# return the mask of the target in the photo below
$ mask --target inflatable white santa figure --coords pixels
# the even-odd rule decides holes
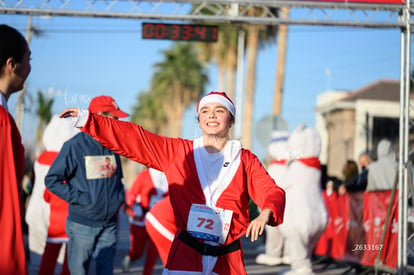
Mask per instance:
[[[292,132],[288,140],[288,143],[291,159],[288,164],[288,169],[283,181],[283,187],[286,193],[286,199],[285,218],[283,223],[279,228],[286,239],[285,243],[287,244],[291,263],[291,269],[287,274],[313,274],[311,259],[312,252],[318,240],[326,228],[328,220],[328,215],[322,195],[321,184],[321,166],[318,158],[321,150],[321,140],[317,131],[313,128],[307,127],[304,125],[299,125],[297,129]]]
[[[267,167],[267,170],[270,175],[280,187],[284,188],[283,179],[287,171],[287,163],[290,157],[287,141],[290,134],[286,131],[274,130],[271,137],[272,138],[268,148],[268,155],[271,161]],[[262,264],[271,266],[290,263],[289,257],[287,251],[287,247],[285,243],[285,239],[280,231],[279,226],[276,227],[266,226],[266,231],[265,252],[260,254],[256,258],[256,264]]]
[[[61,119],[56,114],[46,127],[43,134],[43,139],[42,139],[45,150],[38,157],[34,164],[35,181],[29,203],[27,208],[25,217],[29,227],[29,247],[31,252],[39,255],[43,255],[48,230],[50,211],[50,205],[43,199],[45,188],[44,179],[51,165],[64,143],[80,131],[76,128],[71,126],[71,122]]]

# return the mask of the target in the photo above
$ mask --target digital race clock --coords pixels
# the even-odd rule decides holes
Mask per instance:
[[[147,39],[163,39],[174,40],[193,41],[197,41],[212,42],[217,41],[218,27],[209,25],[178,24],[152,23],[142,23],[142,38]]]

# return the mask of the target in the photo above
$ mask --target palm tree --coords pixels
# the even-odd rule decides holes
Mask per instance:
[[[216,63],[219,71],[218,76],[218,90],[225,91],[225,84],[226,68],[224,60],[225,60],[225,53],[224,53],[221,41],[222,41],[221,29],[221,25],[217,27],[219,29],[217,41],[215,43],[207,42],[196,42],[194,43],[198,49],[198,58],[203,64],[212,63]]]
[[[154,96],[162,98],[164,112],[169,115],[164,116],[168,126],[165,135],[176,137],[180,136],[181,132],[182,120],[185,109],[193,102],[197,101],[200,97],[204,88],[208,81],[208,77],[202,64],[198,59],[196,49],[189,43],[183,43],[179,42],[173,44],[172,48],[168,49],[163,52],[164,60],[154,65],[156,70],[153,77],[151,86]]]
[[[23,120],[25,108],[24,107],[25,103],[25,99],[27,95],[26,90],[26,85],[25,83],[23,89],[19,92],[16,107],[16,123],[18,128],[22,131],[23,124]],[[32,25],[32,16],[30,15],[29,14],[26,32],[26,39],[28,44],[30,45],[32,38],[33,34],[36,37],[42,36],[44,32],[36,27]]]
[[[229,24],[219,24],[219,35],[218,43],[198,43],[203,54],[202,61],[211,61],[216,62],[219,70],[219,90],[226,91],[231,98],[234,98],[235,82],[235,74],[237,67],[238,36],[240,28],[244,29],[247,33],[247,67],[245,87],[243,126],[243,145],[249,148],[251,147],[252,133],[252,125],[254,109],[254,102],[256,74],[256,64],[259,48],[270,42],[272,44],[276,42],[276,38],[278,26],[266,26],[253,24],[244,26],[240,26]],[[262,8],[250,8],[247,15],[254,16],[259,16],[265,13]],[[193,10],[197,9],[201,14],[209,14],[212,12],[207,9],[199,9],[199,5],[194,5]],[[226,10],[230,10],[230,5],[226,5],[221,9]],[[273,8],[270,12],[275,15],[278,11]]]
[[[36,137],[36,148],[35,152],[37,157],[40,153],[42,149],[42,139],[44,130],[46,126],[50,121],[52,116],[52,107],[54,100],[53,98],[45,98],[42,92],[38,90],[37,97],[37,104],[38,108],[37,109],[36,114],[38,118],[38,123]]]
[[[218,68],[218,91],[224,91],[233,99],[235,87],[235,73],[237,66],[237,53],[238,31],[240,26],[232,24],[223,24],[209,23],[218,26],[218,39],[216,43],[204,42],[200,42],[196,44],[199,49],[200,47],[200,61],[211,63],[216,63]],[[209,8],[200,8],[200,5],[193,5],[193,11],[196,10],[200,13],[210,15],[213,13]],[[230,12],[231,6],[229,5],[224,5],[219,9]]]
[[[282,111],[283,94],[284,84],[285,68],[286,52],[287,44],[288,24],[281,24],[278,31],[278,47],[277,64],[275,78],[275,83],[273,111],[273,115],[280,116]],[[280,11],[280,15],[284,18],[288,18],[289,14],[289,8],[283,6]]]
[[[178,137],[181,133],[181,129],[183,114],[185,110],[192,102],[196,102],[200,97],[208,80],[202,64],[197,58],[198,54],[195,47],[187,43],[174,43],[172,47],[163,52],[163,60],[155,65],[156,71],[152,78],[150,91],[140,93],[137,98],[138,103],[134,109],[131,116],[131,121],[140,124],[145,128],[155,133],[170,136]]]
[[[227,87],[226,92],[230,98],[234,98],[235,90],[235,84],[236,82],[235,78],[237,67],[238,42],[238,38],[240,26],[235,26],[230,24],[222,25],[222,34],[221,36],[223,40],[222,47],[224,47],[225,63],[227,71]]]
[[[251,24],[247,26],[247,57],[245,90],[244,105],[243,128],[243,145],[247,148],[251,148],[252,144],[252,130],[254,107],[254,100],[256,84],[256,69],[259,46],[264,46],[268,42],[272,43],[276,42],[277,26],[267,26]],[[262,8],[252,8],[248,10],[248,16],[258,16],[263,13]]]
[[[155,94],[148,91],[139,93],[137,97],[138,104],[134,107],[131,117],[131,121],[136,123],[140,125],[146,129],[154,133],[159,134],[163,134],[162,130],[165,126],[166,122],[165,113],[163,107],[162,98],[154,96]]]

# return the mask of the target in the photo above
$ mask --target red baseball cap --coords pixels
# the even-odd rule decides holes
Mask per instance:
[[[103,95],[104,96],[98,96],[93,98],[90,103],[88,110],[93,113],[104,112],[108,112],[118,118],[124,118],[128,116],[128,114],[121,110],[115,101],[112,97]]]

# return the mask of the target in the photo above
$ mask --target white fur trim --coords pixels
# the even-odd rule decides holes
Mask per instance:
[[[168,190],[168,182],[164,173],[158,170],[151,168],[149,168],[150,178],[151,176],[152,181],[157,193],[156,195],[161,196],[163,196]]]
[[[222,152],[223,156],[223,165],[220,169],[220,171],[209,171],[217,175],[216,179],[212,182],[208,181],[204,165],[211,167],[209,163],[205,163],[206,159],[203,159],[203,154],[208,154],[204,147],[203,137],[199,137],[193,141],[194,158],[195,160],[198,176],[205,196],[207,206],[215,207],[218,199],[223,192],[228,186],[232,180],[241,162],[240,153],[241,155],[241,143],[238,141],[228,140],[226,145]]]
[[[154,228],[157,229],[160,234],[166,238],[171,241],[173,241],[175,235],[171,232],[164,226],[160,223],[156,217],[149,212],[146,215],[146,221],[153,225]]]
[[[72,126],[79,128],[82,128],[86,123],[89,117],[89,111],[87,110],[77,108],[79,112],[77,117],[73,117],[72,120]]]
[[[224,96],[219,94],[208,94],[202,98],[199,102],[197,108],[197,112],[199,115],[199,111],[203,108],[202,107],[208,103],[213,103],[211,102],[218,103],[219,103],[228,109],[233,116],[234,118],[236,112],[234,104]]]

